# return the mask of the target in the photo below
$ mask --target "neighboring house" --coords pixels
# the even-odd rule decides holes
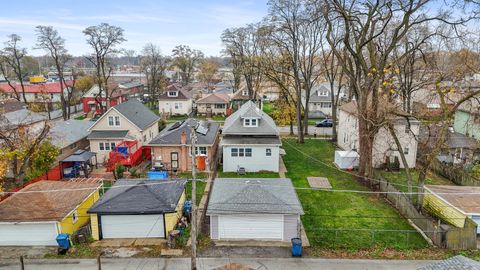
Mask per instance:
[[[465,102],[457,109],[455,113],[454,126],[454,130],[469,137],[472,137],[480,141],[480,104],[477,100],[473,99],[474,100],[469,100]]]
[[[52,122],[48,137],[53,145],[57,146],[61,150],[60,154],[57,158],[57,162],[58,161],[62,160],[75,152],[80,149],[85,149],[89,148],[89,141],[86,139],[89,134],[89,129],[94,123],[93,121],[83,120],[77,120],[69,119],[71,120]]]
[[[211,93],[196,101],[197,114],[204,115],[210,114],[213,115],[227,115],[227,113],[229,106],[230,99],[228,95],[217,93]]]
[[[91,219],[92,236],[94,240],[118,238],[167,238],[169,231],[174,230],[177,223],[182,216],[183,206],[186,197],[185,190],[185,185],[186,181],[182,180],[171,181],[139,180],[122,180],[117,181],[88,211]]]
[[[324,118],[332,116],[332,98],[329,83],[322,83],[315,86],[311,91],[308,105],[309,107],[309,118]],[[345,97],[341,88],[339,98]],[[337,86],[335,85],[335,91],[337,90]]]
[[[17,129],[21,132],[28,133],[32,134],[32,133],[40,131],[44,127],[48,117],[42,114],[34,112],[25,108],[18,110],[0,114],[0,128],[7,130],[12,130]]]
[[[132,99],[112,107],[96,121],[90,129],[90,133],[87,138],[90,143],[90,151],[97,153],[97,158],[99,163],[104,163],[108,158],[109,152],[117,145],[125,141],[134,141],[138,142],[138,147],[140,148],[157,135],[159,131],[158,123],[159,117],[137,100]]]
[[[257,240],[280,241],[289,241],[293,238],[300,237],[299,233],[301,225],[300,216],[304,214],[302,207],[290,179],[282,178],[217,178],[214,182],[207,208],[206,214],[210,219],[210,238],[216,240]]]
[[[357,151],[359,148],[359,132],[357,112],[357,105],[354,100],[339,107],[338,122],[338,128],[337,145],[342,149],[348,151]],[[399,118],[392,119],[398,138],[403,149],[401,149],[405,155],[409,167],[413,169],[416,165],[417,147],[418,146],[417,137],[419,134],[420,125],[419,121],[412,119]],[[377,168],[386,164],[388,158],[392,163],[397,156],[402,169],[404,166],[395,143],[390,133],[387,129],[382,127],[376,135],[373,144],[373,150],[372,165]]]
[[[426,266],[416,269],[419,270],[469,270],[480,269],[480,262],[474,260],[469,258],[467,258],[461,255],[458,255],[442,261],[436,262],[434,262]]]
[[[166,116],[175,115],[191,115],[193,103],[191,95],[187,90],[176,84],[171,84],[173,85],[168,86],[166,90],[160,95],[158,99],[159,105],[159,113]]]
[[[139,82],[133,81],[127,81],[129,82],[113,83],[109,83],[110,101],[109,107],[112,107],[116,105],[126,101],[131,97],[135,96],[143,92],[143,84]],[[104,91],[103,89],[102,94],[102,98],[99,97],[99,93],[100,93],[98,85],[94,85],[82,96],[83,110],[84,113],[87,114],[91,112],[94,114],[99,114],[104,113],[101,111],[100,104],[100,101],[105,109],[107,102]]]
[[[10,98],[8,99],[0,100],[0,113],[4,113],[13,112],[21,109],[25,109],[26,107],[26,105],[24,103],[12,98]]]
[[[280,149],[281,143],[278,130],[273,119],[264,112],[252,101],[248,101],[234,113],[226,119],[222,131],[223,136],[221,143],[223,150],[223,172],[235,172],[242,168],[249,172],[268,171],[279,172]]]
[[[201,121],[190,118],[184,121],[170,124],[165,128],[152,140],[147,144],[151,147],[152,163],[154,168],[178,171],[191,171],[192,167],[191,152],[191,127],[194,127],[196,134],[196,146],[197,168],[203,168],[209,170],[213,166],[216,159],[216,155],[219,142],[219,134],[220,126],[217,122],[209,121]],[[205,164],[199,164],[201,160]]]
[[[59,82],[54,82],[50,83],[46,83],[36,84],[24,83],[25,95],[25,99],[29,102],[37,102],[42,103],[46,102],[50,103],[61,102],[61,87]],[[15,93],[11,87],[7,84],[0,84],[0,98],[15,98]],[[20,95],[20,100],[23,101],[23,97],[22,90],[20,83],[12,83],[13,86]],[[68,87],[64,87],[63,91],[65,96],[68,94]],[[73,86],[73,81],[65,81],[68,86]]]
[[[465,227],[467,218],[472,219],[477,225],[477,235],[480,234],[480,196],[478,195],[480,192],[480,187],[472,186],[457,186],[435,185],[426,185],[424,191],[423,208],[444,221],[456,227],[463,228]]]
[[[79,229],[89,223],[90,219],[86,212],[100,197],[99,190],[102,184],[98,183],[82,181],[44,181],[46,180],[29,185],[22,189],[20,193],[14,194],[0,202],[0,246],[58,246],[56,239],[57,235],[61,233],[73,234]]]
[[[261,106],[261,98],[260,96],[256,91],[252,100],[249,91],[245,84],[243,86],[231,95],[231,108],[235,110],[239,109],[242,105],[249,101],[254,101],[257,105]]]

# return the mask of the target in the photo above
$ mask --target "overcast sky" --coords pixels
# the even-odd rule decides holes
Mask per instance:
[[[9,34],[15,33],[23,37],[22,46],[28,48],[29,53],[33,55],[44,55],[43,51],[33,49],[35,45],[35,25],[50,25],[57,29],[66,40],[66,44],[70,53],[74,55],[83,55],[90,52],[90,48],[86,44],[82,30],[89,26],[97,25],[103,22],[122,27],[125,31],[126,41],[121,47],[139,52],[145,43],[150,42],[159,45],[164,54],[170,54],[173,47],[180,44],[185,44],[202,51],[207,55],[219,55],[222,48],[220,36],[225,28],[241,26],[258,21],[267,13],[266,0],[151,0],[117,0],[113,1],[99,0],[61,1],[57,0],[41,1],[25,0],[19,1],[10,0],[2,2],[2,15],[0,19],[0,42],[4,42]]]

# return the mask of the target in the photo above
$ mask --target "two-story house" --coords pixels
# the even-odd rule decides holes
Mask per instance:
[[[357,151],[359,148],[359,133],[357,105],[354,100],[339,107],[338,122],[338,128],[337,145],[344,150],[351,151]],[[402,147],[403,148],[399,150],[404,152],[409,167],[413,169],[416,165],[417,148],[418,144],[417,140],[420,130],[420,122],[415,119],[409,119],[408,121],[404,118],[392,119],[396,133]],[[403,163],[393,138],[388,130],[382,127],[376,135],[373,144],[373,158],[372,165],[375,167],[380,167],[385,164],[388,158],[392,162],[397,157],[400,163],[400,167],[404,167]]]
[[[172,115],[189,115],[192,111],[192,107],[193,103],[191,94],[184,88],[177,84],[170,84],[167,88],[158,98],[159,106],[159,114],[168,116]]]
[[[113,82],[109,82],[108,90],[110,94],[109,99],[109,107],[112,107],[123,102],[127,100],[131,97],[137,95],[143,91],[143,84],[138,81],[128,81],[124,82],[117,83]],[[84,114],[102,114],[100,103],[102,103],[104,110],[107,104],[107,100],[105,96],[105,90],[102,91],[102,96],[100,99],[100,90],[98,84],[94,84],[82,97],[83,109]]]
[[[115,146],[124,141],[136,141],[139,148],[143,146],[157,135],[159,131],[159,117],[137,100],[132,99],[112,107],[96,121],[94,125],[89,129],[90,133],[87,138],[90,143],[90,151],[97,153],[97,159],[99,163],[104,163],[108,157],[108,154]]]
[[[327,83],[322,83],[317,85],[312,89],[309,100],[308,104],[309,108],[309,118],[324,118],[332,116],[332,98],[330,89],[330,85]],[[345,96],[343,89],[340,89],[339,98],[341,98]],[[334,85],[336,90],[338,86]]]
[[[472,137],[480,141],[480,102],[475,99],[471,99],[466,101],[457,109],[455,113],[454,124],[454,131],[460,133],[469,137]]]
[[[226,119],[222,132],[223,136],[221,143],[223,150],[223,172],[235,172],[243,168],[248,172],[268,171],[279,172],[279,167],[280,150],[281,142],[279,136],[279,131],[273,119],[261,110],[258,107],[253,101],[247,101],[234,113]]]

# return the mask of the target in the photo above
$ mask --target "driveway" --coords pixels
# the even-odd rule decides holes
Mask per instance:
[[[316,127],[312,125],[310,125],[308,129],[309,133],[309,134],[313,135],[315,133],[319,136],[331,136],[332,134],[332,128],[330,127]],[[281,135],[289,135],[290,133],[290,127],[288,126],[278,126],[278,128],[280,132]],[[297,132],[297,128],[298,127],[294,126],[294,133],[296,136]]]
[[[265,270],[281,270],[285,269],[306,270],[320,269],[325,270],[338,270],[342,269],[357,270],[414,270],[433,262],[431,261],[410,261],[388,260],[353,260],[331,259],[317,259],[291,258],[287,259],[273,258],[234,258],[224,257],[222,258],[200,258],[197,262],[197,269],[202,270],[211,269],[233,263],[240,264],[254,269]],[[190,269],[190,258],[173,258],[169,259],[159,258],[142,259],[134,258],[128,259],[102,259],[102,270],[113,270],[121,269],[128,270],[153,269],[176,270],[185,270]],[[25,270],[62,270],[66,269],[71,270],[97,270],[96,260],[90,259],[83,260],[25,260]],[[18,260],[12,261],[0,262],[0,270],[16,270],[20,269]]]

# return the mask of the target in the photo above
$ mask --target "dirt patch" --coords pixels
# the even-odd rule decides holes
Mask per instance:
[[[57,248],[55,247],[44,247],[38,246],[40,247],[0,247],[0,259],[19,259],[21,255],[25,257],[23,258],[33,259],[44,258],[45,255],[50,253],[57,252]]]
[[[119,248],[107,248],[103,249],[102,253],[102,257],[113,258],[128,258],[132,257],[141,252],[142,252],[142,250],[138,248],[133,248],[121,247]]]

